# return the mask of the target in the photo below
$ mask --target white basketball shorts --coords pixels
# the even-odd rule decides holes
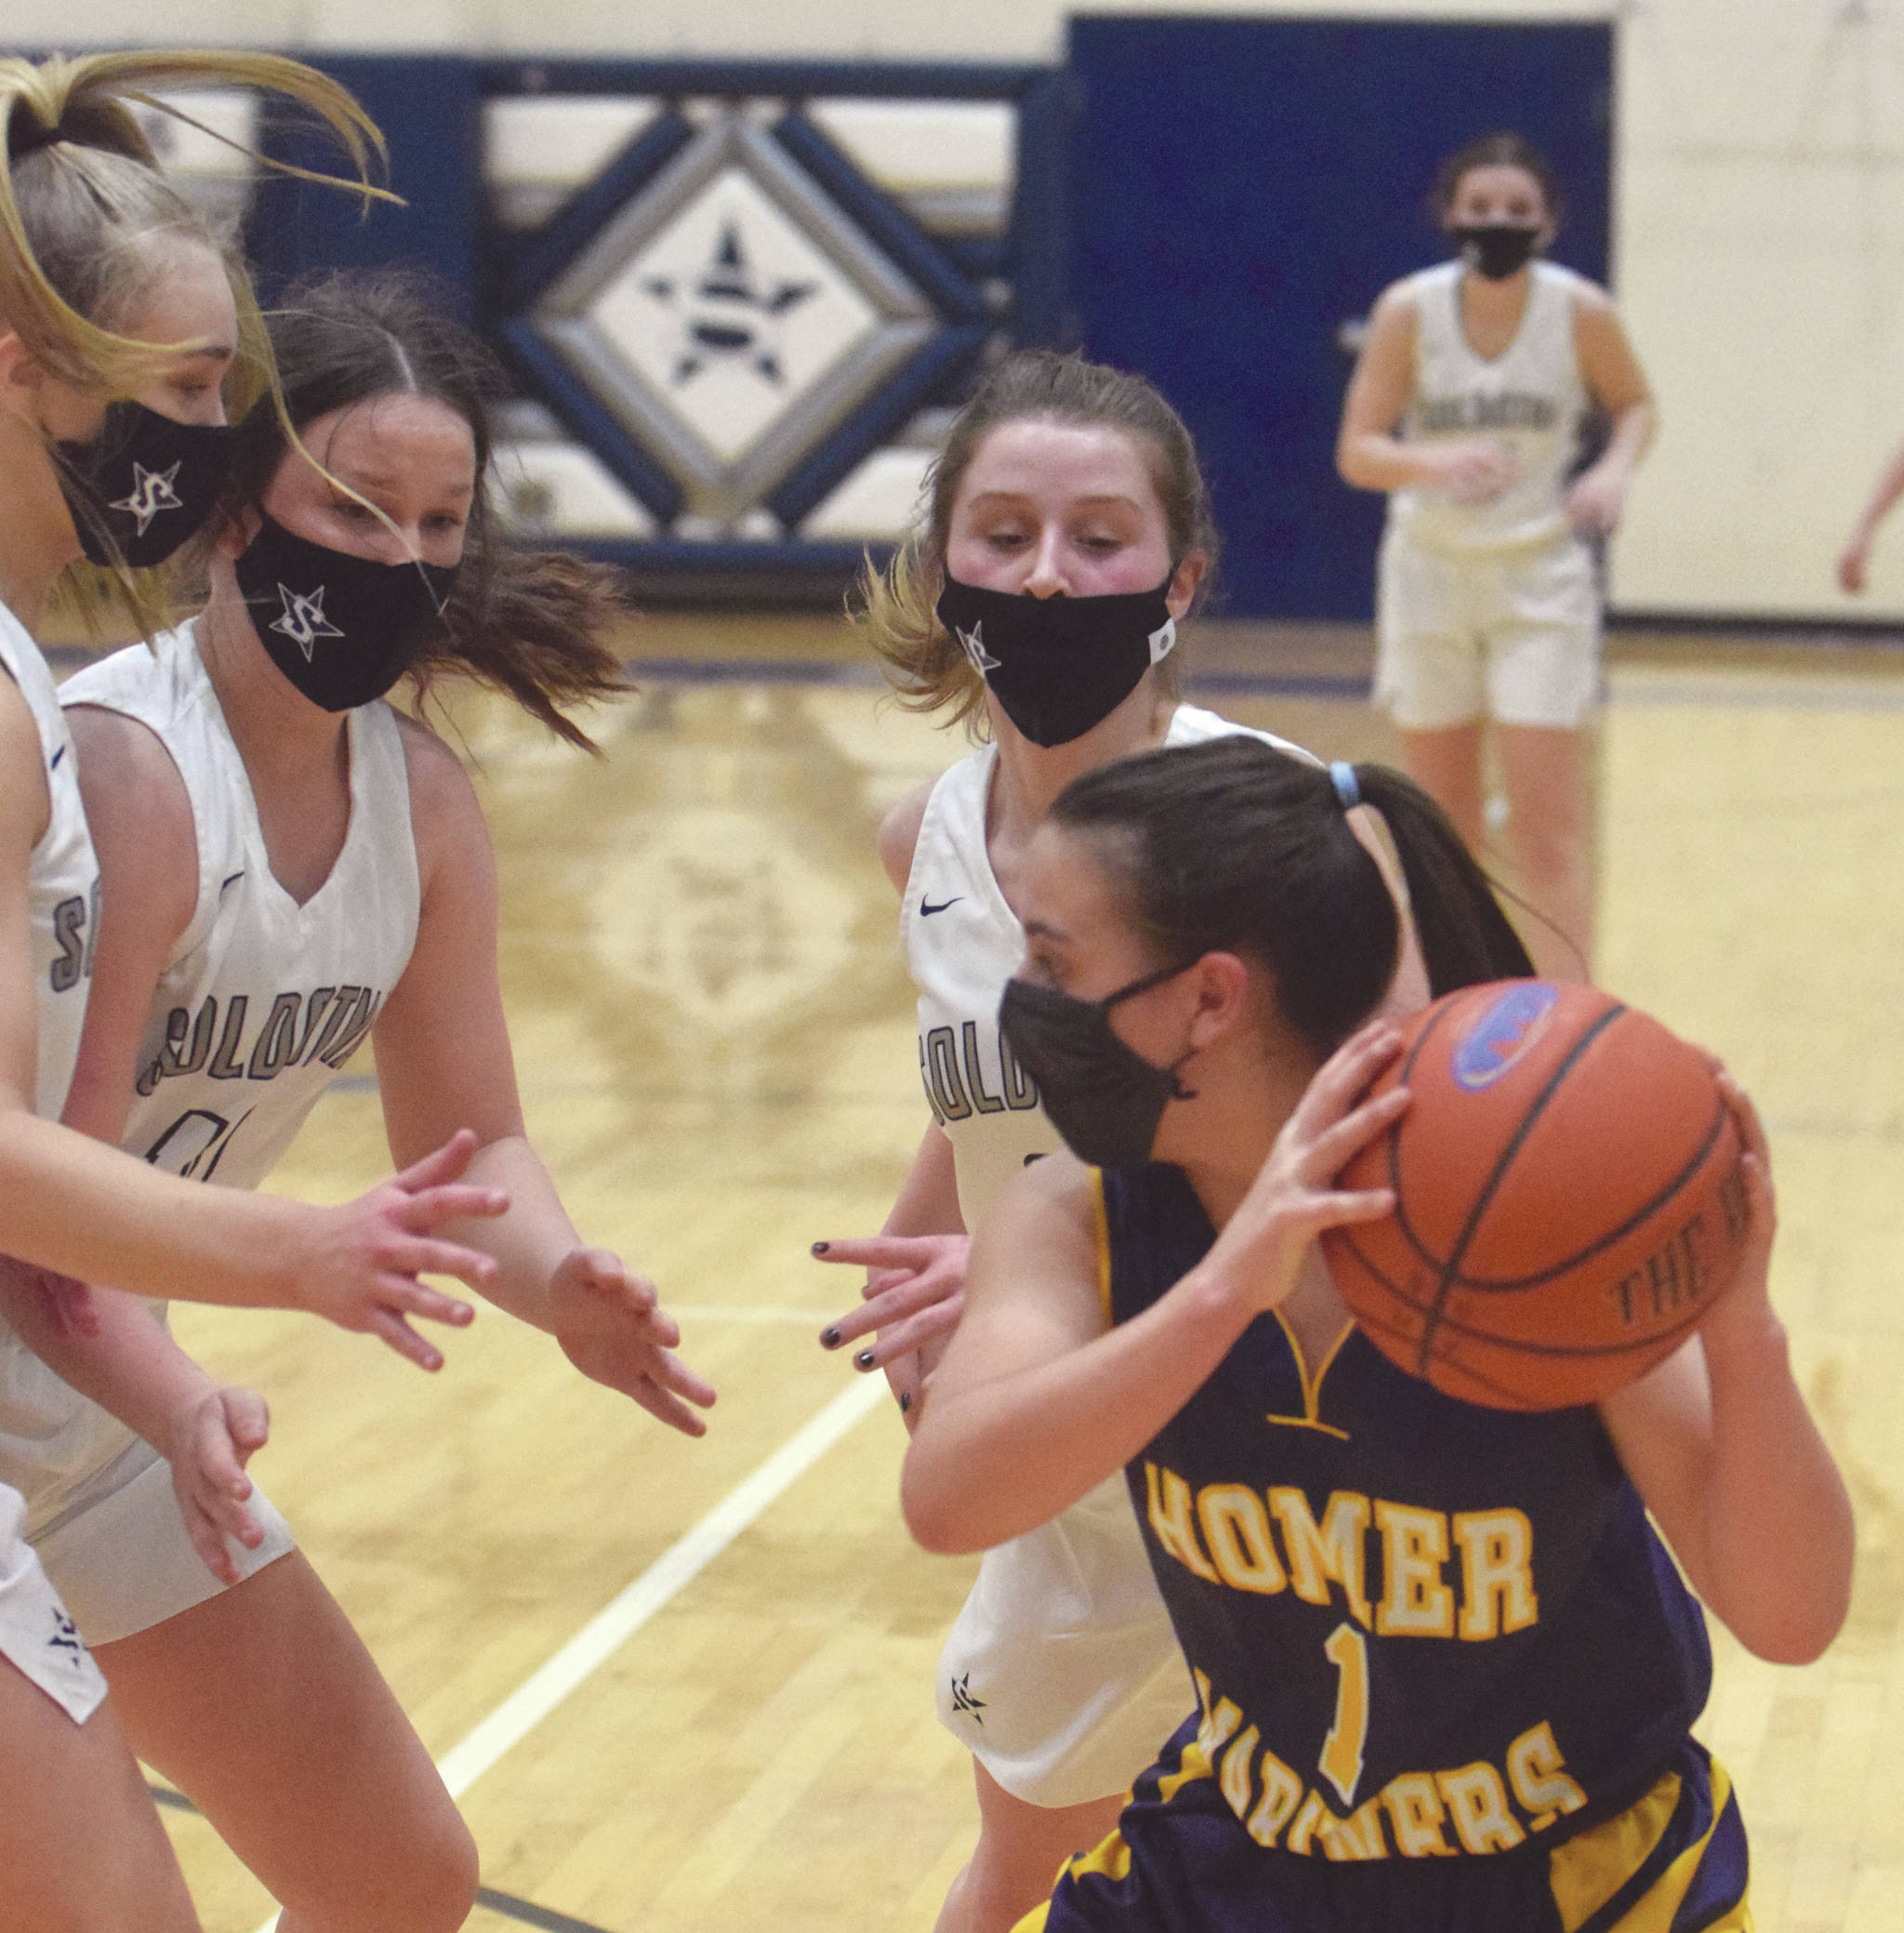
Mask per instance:
[[[0,1485],[0,1654],[79,1724],[84,1724],[106,1697],[106,1682],[65,1606],[22,1534],[26,1512],[23,1499],[13,1489]]]
[[[936,1697],[939,1717],[1006,1791],[1026,1802],[1053,1808],[1087,1803],[1122,1793],[1151,1762],[1195,1705],[1195,1690],[1152,1574],[1121,1473],[1045,1527],[989,1551],[943,1652]]]
[[[167,1463],[142,1440],[137,1440],[33,1538],[33,1548],[87,1641],[103,1646],[150,1628],[221,1593],[226,1587],[207,1568],[187,1534]],[[289,1527],[256,1485],[246,1505],[264,1531],[263,1544],[252,1551],[228,1539],[228,1549],[245,1579],[296,1547]]]
[[[1600,609],[1595,569],[1588,548],[1572,537],[1529,549],[1469,554],[1424,549],[1400,530],[1390,529],[1382,540],[1378,565],[1376,700],[1403,730],[1431,731],[1466,724],[1486,716],[1511,725],[1578,729],[1594,708],[1599,690]]]

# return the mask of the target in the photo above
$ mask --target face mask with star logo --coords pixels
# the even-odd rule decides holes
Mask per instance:
[[[149,568],[163,563],[204,527],[218,505],[234,456],[239,430],[233,426],[183,423],[130,400],[109,404],[100,433],[89,444],[57,444],[59,479],[85,556],[94,564]]]
[[[946,576],[936,613],[996,696],[1012,724],[1030,741],[1047,748],[1067,743],[1088,733],[1130,695],[1148,669],[1168,656],[1178,636],[1166,599],[1175,572],[1153,591],[1075,598],[1062,595],[1046,598],[981,589]]]
[[[236,562],[235,574],[255,629],[276,669],[307,698],[332,713],[372,703],[390,690],[444,624],[443,612],[457,569],[416,562],[390,564],[322,546],[298,536],[260,511],[260,530]]]

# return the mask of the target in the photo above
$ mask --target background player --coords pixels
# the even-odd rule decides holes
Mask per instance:
[[[958,1318],[966,1238],[1009,1179],[1061,1144],[997,1028],[998,996],[1024,947],[1014,898],[1027,844],[1053,798],[1077,775],[1130,752],[1246,730],[1177,700],[1175,626],[1192,608],[1215,558],[1216,536],[1190,436],[1166,401],[1143,378],[1048,352],[1021,352],[998,364],[958,418],[935,471],[924,536],[867,586],[863,625],[906,704],[985,729],[990,742],[894,806],[880,829],[880,856],[902,896],[902,932],[918,987],[920,1067],[935,1119],[879,1239],[820,1244],[816,1253],[873,1270],[864,1307],[823,1333],[829,1348],[880,1331],[854,1358],[861,1370],[886,1366],[908,1411],[948,1330]],[[1109,1830],[1122,1791],[1181,1717],[1188,1687],[1123,1493],[1108,1482],[1024,1538],[989,1552],[939,1665],[940,1718],[972,1751],[982,1820],[979,1847],[945,1902],[942,1928],[1007,1927],[1044,1894],[1058,1860]]]
[[[1441,225],[1459,248],[1458,258],[1403,279],[1382,294],[1344,404],[1337,463],[1345,481],[1392,496],[1378,569],[1376,696],[1400,728],[1408,769],[1439,801],[1477,854],[1486,837],[1482,722],[1490,719],[1522,884],[1533,907],[1557,932],[1535,924],[1529,942],[1544,973],[1583,978],[1591,969],[1593,895],[1587,726],[1598,696],[1598,590],[1592,542],[1617,527],[1633,470],[1654,435],[1655,413],[1647,385],[1605,291],[1540,257],[1558,229],[1561,201],[1544,160],[1520,137],[1502,133],[1469,144],[1444,164],[1434,197]],[[1591,467],[1569,483],[1590,406],[1611,419],[1606,447]]]
[[[248,55],[122,56],[75,63],[0,63],[0,1246],[43,1264],[161,1293],[313,1309],[429,1361],[436,1352],[407,1328],[406,1314],[467,1320],[468,1309],[414,1280],[425,1268],[479,1281],[495,1264],[429,1233],[456,1217],[499,1211],[505,1198],[489,1188],[441,1187],[467,1160],[466,1140],[344,1210],[205,1194],[58,1127],[85,1014],[98,877],[66,732],[47,669],[31,636],[56,582],[83,556],[82,528],[122,574],[112,499],[141,495],[129,444],[152,461],[152,438],[189,457],[201,454],[222,418],[221,382],[239,351],[245,291],[192,211],[158,177],[126,100],[165,82],[252,86],[311,104],[361,152],[375,131],[336,86],[295,63]],[[18,1491],[0,1483],[0,1858],[10,1925],[182,1929],[196,1924],[169,1847],[87,1651],[20,1533],[26,1508]],[[0,1328],[0,1434],[46,1436],[48,1378],[11,1332]],[[215,497],[175,488],[151,562],[205,518]],[[162,518],[129,515],[116,528],[136,537]]]
[[[1052,1926],[1379,1927],[1448,1933],[1610,1923],[1681,1927],[1747,1927],[1745,1842],[1726,1777],[1689,1738],[1712,1675],[1702,1620],[1646,1520],[1650,1511],[1695,1588],[1749,1648],[1783,1662],[1816,1658],[1841,1625],[1849,1599],[1853,1529],[1845,1492],[1794,1383],[1766,1284],[1774,1219],[1766,1145],[1749,1103],[1722,1078],[1741,1131],[1753,1228],[1734,1290],[1669,1361],[1597,1407],[1527,1415],[1466,1407],[1395,1369],[1352,1325],[1314,1245],[1320,1230],[1388,1213],[1391,1192],[1335,1193],[1339,1169],[1407,1106],[1406,1089],[1355,1105],[1401,1040],[1386,1021],[1361,1027],[1387,985],[1396,920],[1388,885],[1342,821],[1358,797],[1382,811],[1401,857],[1432,986],[1438,991],[1527,968],[1521,947],[1450,827],[1413,786],[1376,765],[1320,772],[1249,741],[1228,740],[1124,761],[1074,783],[1033,840],[1020,880],[1027,962],[1004,999],[1004,1028],[1080,1158],[1051,1159],[1012,1185],[974,1240],[965,1312],[906,1456],[907,1520],[929,1549],[972,1549],[1021,1534],[1125,1464],[1155,1569],[1196,1675],[1201,1708],[1139,1786],[1115,1838],[1069,1867],[1044,1922]]]
[[[620,664],[604,640],[626,617],[599,568],[502,549],[488,510],[488,353],[397,276],[294,289],[270,324],[286,413],[308,455],[291,448],[269,398],[243,425],[205,612],[189,625],[78,673],[63,687],[109,906],[67,1119],[160,1165],[239,1188],[258,1185],[374,1018],[380,1092],[391,1147],[427,1146],[450,1116],[477,1131],[472,1172],[509,1190],[510,1211],[475,1236],[499,1264],[484,1292],[556,1337],[577,1366],[693,1436],[714,1393],[670,1356],[679,1333],[646,1282],[578,1238],[524,1132],[496,977],[496,898],[487,836],[469,780],[442,740],[379,700],[396,678],[461,670],[500,685],[575,738],[556,703],[620,690]],[[71,1455],[20,1476],[41,1557],[112,1678],[135,1748],[192,1797],[305,1930],[456,1927],[474,1903],[476,1851],[423,1746],[344,1616],[262,1496],[239,1511],[240,1464],[259,1434],[237,1394],[218,1391],[126,1299],[100,1296],[102,1335],[76,1344],[33,1338],[69,1380],[115,1404],[172,1462],[91,1405],[70,1421]]]

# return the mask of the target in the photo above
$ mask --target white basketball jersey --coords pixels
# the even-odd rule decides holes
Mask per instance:
[[[0,604],[0,667],[24,695],[37,728],[50,801],[49,825],[32,855],[29,890],[37,1031],[35,1113],[56,1119],[64,1107],[83,1029],[98,906],[99,874],[79,791],[74,751],[49,669],[35,642],[4,604]]]
[[[248,1189],[261,1182],[339,1068],[370,1032],[385,997],[406,968],[416,936],[420,896],[404,752],[395,714],[380,701],[348,713],[350,817],[344,847],[318,893],[300,907],[272,876],[247,774],[188,626],[80,671],[61,690],[63,703],[99,706],[141,722],[163,741],[187,788],[200,854],[197,905],[161,976],[138,1063],[137,1100],[122,1145],[157,1166],[180,1175]]]
[[[0,606],[0,663],[27,700],[37,726],[51,805],[48,827],[32,854],[29,887],[37,1030],[35,1113],[56,1119],[64,1106],[80,1044],[97,921],[99,875],[78,788],[75,752],[50,672],[32,638],[4,606]],[[46,1468],[91,1467],[115,1454],[131,1438],[120,1425],[74,1392],[0,1322],[0,1480],[27,1498],[30,1518],[39,1518]]]
[[[1460,315],[1461,261],[1445,263],[1415,274],[1402,285],[1412,294],[1416,322],[1414,390],[1400,432],[1406,441],[1486,436],[1507,445],[1516,464],[1514,479],[1500,495],[1481,504],[1462,503],[1441,492],[1411,487],[1391,496],[1390,522],[1427,549],[1485,551],[1550,543],[1567,535],[1563,490],[1579,451],[1580,428],[1592,402],[1580,371],[1574,331],[1576,291],[1586,286],[1581,278],[1556,264],[1535,260],[1526,311],[1511,345],[1493,360],[1479,355],[1466,339]]]
[[[933,1117],[952,1141],[962,1219],[971,1231],[1007,1182],[1030,1162],[1064,1145],[1040,1106],[1035,1085],[1012,1058],[998,1025],[1003,987],[1025,960],[1025,932],[998,888],[986,850],[985,819],[998,748],[988,744],[954,764],[934,785],[923,816],[901,910],[901,932],[918,994],[918,1026],[921,1077]],[[1316,762],[1303,748],[1194,707],[1176,707],[1164,744],[1178,748],[1233,734],[1251,735],[1293,756]]]

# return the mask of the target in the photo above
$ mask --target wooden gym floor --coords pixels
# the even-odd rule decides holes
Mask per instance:
[[[880,810],[963,747],[881,702],[839,626],[817,620],[651,619],[634,638],[640,695],[600,722],[606,760],[571,755],[487,701],[459,708],[502,858],[505,979],[530,1125],[582,1229],[652,1272],[721,1398],[707,1440],[689,1444],[572,1373],[551,1343],[488,1311],[430,1381],[369,1343],[299,1319],[180,1308],[178,1332],[220,1374],[270,1394],[275,1438],[256,1466],[440,1756],[482,1843],[488,1888],[472,1928],[923,1933],[975,1830],[967,1761],[932,1716],[936,1650],[974,1567],[914,1550],[895,1510],[902,1430],[879,1394],[814,1340],[855,1284],[808,1259],[811,1240],[876,1228],[925,1121],[892,894],[871,854]],[[1826,1661],[1802,1672],[1758,1665],[1715,1631],[1719,1683],[1702,1733],[1738,1775],[1754,1846],[1756,1910],[1765,1933],[1887,1933],[1904,1921],[1904,653],[1627,638],[1616,643],[1601,743],[1602,980],[1728,1057],[1769,1118],[1784,1221],[1775,1283],[1803,1378],[1854,1488],[1862,1540],[1852,1621]],[[1193,695],[1340,756],[1383,756],[1390,740],[1359,700],[1364,640],[1209,629]],[[373,1069],[364,1062],[323,1105],[277,1179],[286,1190],[336,1198],[385,1168]],[[209,1933],[253,1933],[271,1903],[193,1816],[167,1811]]]

